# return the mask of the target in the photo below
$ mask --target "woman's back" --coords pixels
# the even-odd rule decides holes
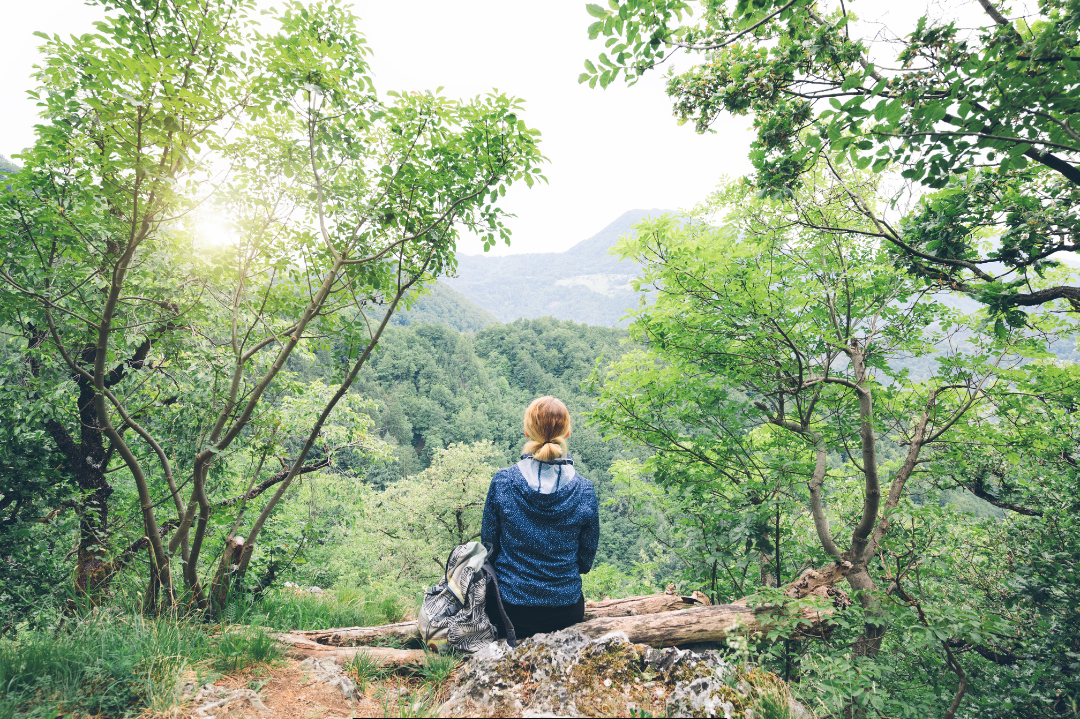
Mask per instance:
[[[526,606],[548,606],[572,604],[581,597],[581,574],[589,572],[595,555],[599,536],[599,523],[597,501],[592,483],[574,471],[572,464],[559,471],[572,475],[567,479],[558,478],[555,487],[549,487],[547,481],[539,482],[534,475],[532,486],[521,469],[530,471],[528,463],[541,465],[534,460],[525,460],[520,464],[499,470],[493,479],[484,509],[481,540],[496,546],[495,567],[504,601]]]

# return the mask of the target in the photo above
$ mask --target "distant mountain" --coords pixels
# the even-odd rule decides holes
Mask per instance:
[[[429,293],[418,298],[409,310],[395,313],[390,320],[392,325],[403,326],[419,324],[433,324],[472,334],[498,322],[495,316],[478,306],[463,295],[442,282],[438,282],[430,288]]]
[[[621,235],[628,233],[637,221],[664,211],[639,209],[626,212],[594,236],[575,245],[565,252],[525,254],[502,256],[478,255],[458,255],[458,276],[442,280],[491,313],[501,322],[509,322],[519,318],[533,319],[546,316],[598,326],[626,325],[620,320],[628,308],[636,306],[639,300],[629,283],[638,273],[638,266],[630,260],[621,261],[607,253]]]

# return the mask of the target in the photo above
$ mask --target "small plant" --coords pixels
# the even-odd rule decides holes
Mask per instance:
[[[273,636],[261,627],[248,627],[241,629],[233,629],[222,634],[218,639],[214,661],[215,668],[221,671],[234,671],[251,664],[269,663],[279,657],[280,651]]]
[[[187,659],[182,656],[165,656],[150,658],[141,672],[145,685],[142,693],[147,708],[156,714],[166,712],[181,702],[181,677],[189,665]]]
[[[793,719],[793,713],[787,697],[783,692],[769,689],[759,689],[756,702],[753,708],[753,714],[756,719]]]
[[[345,671],[355,674],[361,694],[365,692],[368,682],[380,679],[388,673],[378,659],[366,651],[359,651],[344,665]]]
[[[436,708],[435,701],[437,694],[437,688],[433,686],[427,686],[419,692],[414,693],[403,689],[397,691],[396,700],[392,706],[389,695],[384,692],[379,696],[383,717],[417,718],[433,716]]]
[[[420,668],[420,673],[426,683],[430,684],[437,688],[449,680],[461,662],[461,656],[455,653],[438,654],[433,652],[427,654],[424,664]]]

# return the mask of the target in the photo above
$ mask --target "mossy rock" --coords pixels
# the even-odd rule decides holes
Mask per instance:
[[[775,675],[759,668],[741,669],[715,651],[697,652],[675,648],[658,649],[630,643],[622,632],[594,640],[572,629],[528,638],[512,649],[500,640],[477,652],[463,667],[447,701],[439,708],[439,716],[627,716],[631,714],[662,716],[792,719],[812,716],[792,699],[785,683]]]

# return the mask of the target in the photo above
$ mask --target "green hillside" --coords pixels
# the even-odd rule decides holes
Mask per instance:
[[[491,313],[476,304],[460,293],[442,282],[436,282],[421,297],[417,298],[410,309],[394,314],[390,322],[396,326],[427,324],[437,325],[467,333],[474,333],[499,321]]]
[[[594,407],[595,399],[581,387],[602,354],[605,359],[617,359],[629,348],[627,331],[617,328],[595,327],[547,317],[491,326],[471,336],[440,325],[418,324],[388,329],[378,350],[361,372],[354,386],[359,395],[375,400],[379,408],[373,416],[382,437],[394,446],[395,459],[387,464],[350,463],[346,457],[339,460],[338,469],[351,469],[375,487],[386,487],[405,475],[413,476],[429,465],[434,451],[455,443],[491,440],[499,454],[498,463],[503,467],[518,461],[524,440],[522,422],[525,407],[536,397],[551,394],[565,400],[573,419],[573,434],[570,445],[578,470],[595,484],[601,504],[602,533],[597,563],[608,562],[628,572],[651,542],[624,518],[618,506],[603,506],[606,499],[616,498],[609,468],[612,462],[641,454],[618,441],[606,441],[596,428],[587,426],[584,414]],[[313,378],[326,372],[331,357],[324,355],[318,364],[290,363],[302,376]]]

